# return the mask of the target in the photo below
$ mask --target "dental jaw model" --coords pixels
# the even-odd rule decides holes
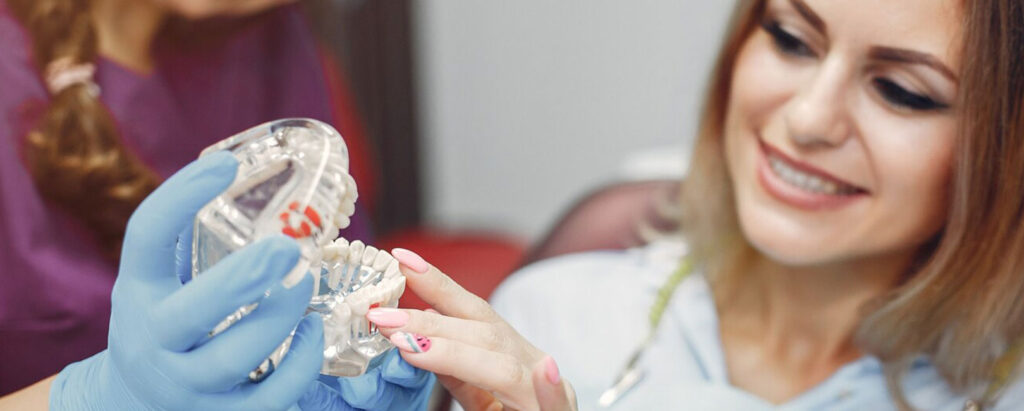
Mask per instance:
[[[365,318],[366,311],[374,307],[395,307],[404,290],[405,280],[398,270],[398,263],[390,254],[358,241],[336,240],[339,229],[347,227],[354,212],[357,195],[355,182],[348,172],[348,150],[340,134],[328,125],[311,119],[284,119],[260,125],[210,146],[201,155],[224,150],[231,152],[240,162],[235,180],[228,189],[201,209],[196,215],[192,247],[192,276],[198,276],[230,253],[267,236],[281,234],[294,238],[300,246],[301,254],[298,264],[281,282],[286,287],[293,287],[308,273],[314,277],[314,289],[307,311],[319,311],[324,321],[325,346],[322,373],[337,376],[355,376],[363,374],[373,361],[393,346]],[[249,375],[251,380],[258,381],[270,374],[286,353],[292,337],[289,337],[268,359]],[[257,301],[234,312],[211,331],[211,336],[218,334],[258,307]]]
[[[367,368],[368,363],[393,346],[390,341],[379,334],[375,326],[367,321],[365,317],[369,309],[379,307],[396,307],[405,287],[405,278],[399,271],[398,262],[387,252],[356,241],[349,242],[340,237],[324,249],[323,273],[320,277],[320,290],[327,289],[332,291],[314,296],[309,309],[322,313],[324,320],[325,345],[323,373],[338,376],[362,375]]]

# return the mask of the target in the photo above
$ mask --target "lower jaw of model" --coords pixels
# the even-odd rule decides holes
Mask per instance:
[[[395,308],[405,288],[405,277],[400,273],[397,261],[387,252],[365,244],[357,240],[350,243],[343,237],[323,248],[322,268],[319,275],[314,275],[316,290],[307,311],[320,313],[324,324],[324,361],[320,373],[335,376],[357,376],[376,365],[375,360],[393,346],[388,339],[382,337],[377,328],[364,317],[370,309],[381,307]],[[292,341],[290,337],[265,361],[248,375],[251,381],[259,381],[269,375],[283,359]],[[222,323],[224,329],[231,325]]]
[[[369,309],[380,307],[395,308],[405,288],[405,277],[400,273],[398,263],[388,252],[364,245],[361,241],[350,242],[340,237],[324,249],[323,269],[319,279],[319,293],[312,299],[309,309],[320,313],[324,319],[325,350],[322,373],[330,375],[347,376],[363,374],[371,361],[393,346],[389,340],[380,335],[376,327],[365,318]]]
[[[336,376],[358,376],[374,365],[382,354],[393,347],[364,316],[373,307],[396,307],[405,287],[405,278],[399,271],[397,262],[390,254],[358,241],[337,238],[339,229],[348,227],[357,196],[355,182],[348,173],[348,154],[343,139],[332,127],[314,120],[288,118],[258,126],[211,146],[202,153],[229,150],[239,161],[238,175],[230,187],[197,213],[194,227],[192,268],[193,276],[199,275],[228,254],[267,236],[283,234],[295,239],[301,251],[298,264],[281,282],[286,287],[297,285],[307,274],[313,277],[315,287],[306,312],[320,312],[324,325],[324,358],[321,373]],[[249,374],[249,379],[257,383],[267,377],[285,357],[292,339],[290,335],[263,363]],[[256,301],[240,308],[217,325],[210,333],[211,338],[224,331],[253,311],[260,303]]]

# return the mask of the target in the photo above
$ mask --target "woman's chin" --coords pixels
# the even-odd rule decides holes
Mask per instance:
[[[818,266],[845,259],[849,253],[844,251],[840,243],[834,236],[815,230],[801,230],[774,228],[765,224],[763,220],[753,224],[742,224],[743,235],[753,248],[768,259],[783,265],[798,267]]]
[[[773,244],[762,245],[751,240],[751,245],[760,254],[772,261],[781,265],[793,267],[809,267],[825,265],[832,261],[837,260],[823,250],[817,249],[813,250],[789,244],[785,245]]]

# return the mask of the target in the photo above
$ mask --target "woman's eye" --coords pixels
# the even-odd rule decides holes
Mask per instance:
[[[774,43],[779,50],[787,54],[803,57],[812,57],[816,56],[815,52],[805,43],[797,37],[782,28],[777,21],[769,20],[762,22],[762,27],[772,38]]]
[[[883,98],[893,105],[903,108],[907,108],[915,110],[926,111],[937,110],[947,108],[948,105],[934,100],[929,97],[911,92],[891,81],[883,78],[877,78],[873,80],[874,85]]]

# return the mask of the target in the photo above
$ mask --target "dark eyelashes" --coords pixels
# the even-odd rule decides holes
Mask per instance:
[[[930,97],[912,92],[904,88],[892,81],[884,78],[877,78],[872,80],[872,84],[881,96],[890,104],[899,108],[909,109],[919,111],[935,111],[949,108],[949,105],[935,100]],[[771,38],[776,48],[782,53],[796,57],[817,57],[816,53],[801,39],[787,31],[774,19],[767,18],[762,20],[761,27]]]
[[[872,82],[875,87],[884,99],[894,105],[915,110],[926,111],[932,111],[945,109],[949,107],[947,104],[936,101],[930,97],[911,92],[891,81],[884,78],[876,78]]]
[[[762,28],[769,34],[777,48],[784,53],[800,57],[812,57],[816,56],[815,52],[805,43],[797,37],[783,29],[777,21],[769,19],[765,19],[761,23]]]

